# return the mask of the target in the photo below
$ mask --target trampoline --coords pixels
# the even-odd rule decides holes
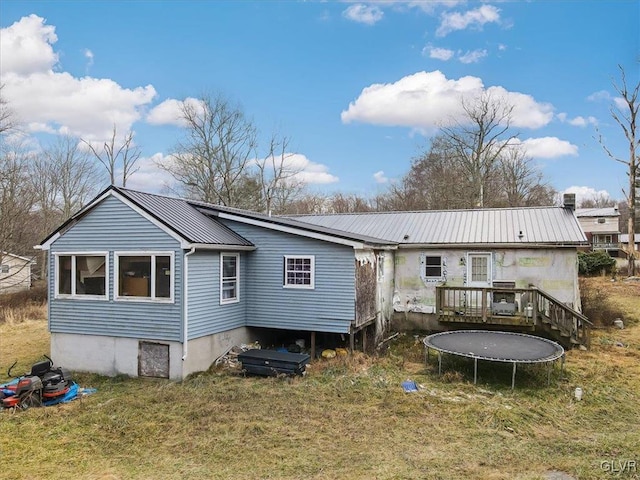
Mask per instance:
[[[436,350],[438,355],[438,372],[442,374],[442,353],[471,358],[474,360],[474,384],[477,383],[477,370],[478,360],[482,360],[506,363],[511,363],[513,367],[512,374],[512,390],[515,386],[515,380],[517,364],[548,364],[548,383],[550,383],[551,367],[556,360],[561,359],[561,371],[564,363],[564,350],[562,346],[550,340],[530,335],[510,332],[477,330],[459,330],[439,333],[427,336],[423,341],[426,350],[424,362],[428,361],[430,349]]]

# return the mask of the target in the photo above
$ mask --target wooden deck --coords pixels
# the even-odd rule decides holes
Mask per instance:
[[[436,310],[439,322],[474,325],[483,324],[487,326],[512,326],[524,331],[537,331],[549,333],[562,343],[569,346],[576,344],[589,345],[591,324],[585,316],[538,288],[500,288],[492,287],[482,288],[438,286],[436,290]]]

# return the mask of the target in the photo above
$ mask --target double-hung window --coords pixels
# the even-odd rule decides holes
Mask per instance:
[[[283,288],[315,289],[315,257],[313,256],[290,255],[284,257],[284,277]]]
[[[224,304],[235,303],[239,301],[239,270],[240,258],[239,254],[221,253],[220,256],[220,304]]]
[[[146,300],[164,302],[173,301],[174,279],[173,274],[174,266],[174,259],[173,252],[116,252],[114,256],[116,268],[115,276],[116,280],[115,299],[120,300]]]
[[[442,274],[442,256],[425,256],[424,261],[424,274],[427,279],[441,279],[443,275]]]
[[[108,293],[108,254],[104,252],[92,253],[73,254],[61,253],[55,255],[55,294],[57,298],[107,299]]]

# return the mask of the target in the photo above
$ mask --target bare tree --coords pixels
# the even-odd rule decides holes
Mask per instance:
[[[640,90],[640,81],[634,85],[628,86],[624,69],[619,65],[621,76],[620,83],[613,82],[614,89],[621,98],[624,108],[615,105],[611,107],[610,112],[613,118],[623,131],[625,138],[628,143],[628,158],[621,158],[615,155],[605,144],[601,134],[599,138],[600,144],[610,158],[625,165],[628,169],[627,174],[629,179],[628,190],[622,190],[627,200],[629,213],[628,224],[629,241],[627,246],[628,264],[628,276],[635,276],[635,250],[634,239],[636,228],[636,200],[640,187],[640,170],[638,164],[638,152],[640,148],[640,136],[637,131],[638,112],[640,108],[639,94]]]
[[[598,208],[615,207],[618,203],[608,195],[603,193],[597,193],[584,199],[580,202],[580,208]]]
[[[103,143],[101,148],[96,148],[90,141],[82,140],[89,148],[95,157],[105,168],[108,174],[111,185],[116,185],[116,174],[120,168],[122,171],[122,187],[126,187],[127,180],[139,169],[137,163],[141,155],[141,148],[134,143],[134,135],[132,131],[127,132],[122,140],[118,142],[117,129],[114,123],[111,137]]]
[[[535,165],[532,158],[528,157],[522,148],[517,145],[504,150],[498,161],[497,175],[500,185],[500,191],[504,192],[505,207],[514,207],[548,205],[553,205],[556,194],[555,190],[546,182],[542,173]]]
[[[270,140],[268,154],[264,159],[255,160],[259,174],[263,207],[265,213],[282,213],[285,209],[286,205],[298,197],[306,185],[296,177],[302,170],[291,162],[295,154],[289,152],[290,139],[286,137],[279,137],[274,134]]]
[[[2,92],[5,87],[5,84],[0,84],[0,135],[7,133],[13,129],[14,129],[16,125],[16,121],[14,112],[9,105],[9,104]]]
[[[32,160],[30,153],[21,145],[11,142],[7,142],[3,139],[0,150],[0,252],[4,251],[17,254],[25,254],[30,253],[30,247],[25,240],[28,233],[24,227],[34,203],[35,196],[31,180],[29,165]]]
[[[495,164],[517,135],[510,132],[511,118],[514,107],[503,100],[492,97],[489,93],[485,93],[476,100],[462,102],[465,118],[455,122],[453,126],[441,127],[441,134],[446,145],[446,149],[460,165],[463,169],[475,195],[475,206],[485,207],[486,187],[494,173]]]
[[[259,184],[250,172],[250,161],[257,158],[256,130],[252,122],[246,118],[239,106],[233,105],[227,99],[220,95],[213,97],[204,94],[197,102],[183,102],[181,109],[181,118],[186,125],[184,138],[178,142],[169,158],[158,165],[170,173],[180,186],[181,192],[189,197],[212,203],[245,208],[254,207],[254,203],[260,192]]]

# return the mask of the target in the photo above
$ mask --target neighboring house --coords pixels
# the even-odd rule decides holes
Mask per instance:
[[[17,291],[27,290],[31,288],[31,266],[33,262],[31,259],[6,252],[0,252],[0,294],[16,292]]]
[[[629,239],[629,235],[627,234],[620,234],[619,239],[620,242],[622,247],[626,249],[628,245]],[[634,244],[635,250],[640,251],[640,233],[636,233],[634,236]]]
[[[456,324],[510,327],[526,331],[550,324],[572,342],[583,343],[585,319],[581,317],[577,277],[577,248],[587,244],[572,209],[562,207],[288,217],[273,217],[252,212],[110,187],[43,241],[39,247],[49,251],[49,323],[52,357],[67,368],[101,373],[167,377],[177,379],[206,368],[230,348],[274,330],[306,335],[313,349],[316,333],[341,334],[365,343],[368,336],[380,336],[392,320],[412,317],[428,328],[450,328]]]
[[[594,251],[601,250],[605,251],[613,257],[617,257],[621,255],[620,248],[620,232],[619,219],[620,215],[617,207],[608,207],[604,208],[598,208],[576,209],[576,216],[586,236],[589,243],[589,248]]]

